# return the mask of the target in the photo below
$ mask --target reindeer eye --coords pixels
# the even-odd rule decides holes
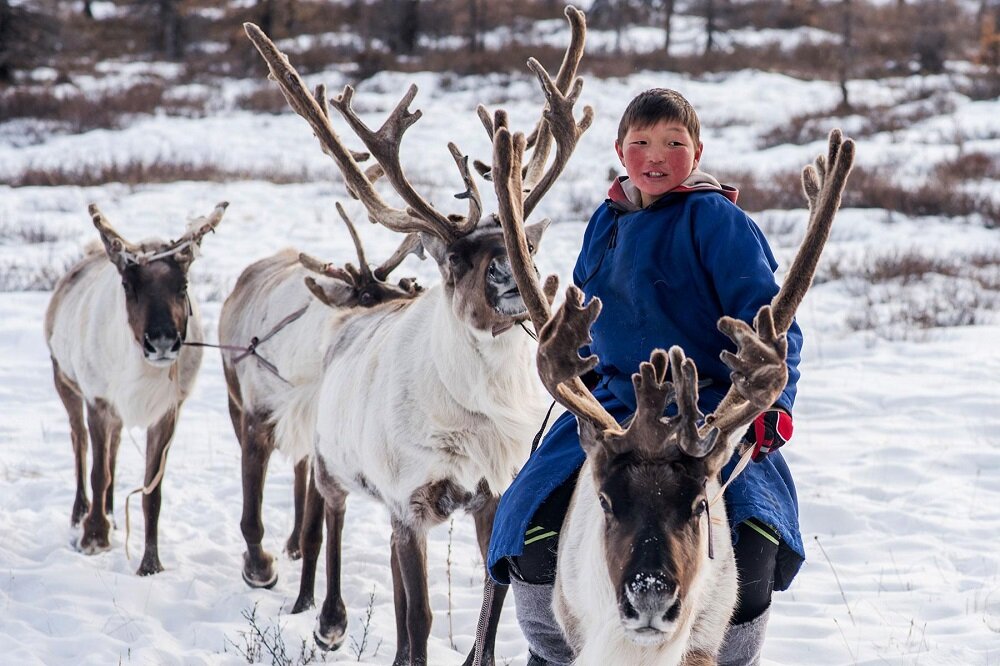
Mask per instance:
[[[698,519],[704,514],[707,509],[707,500],[703,498],[698,501],[692,508],[692,519]]]
[[[362,292],[359,298],[359,301],[362,306],[369,306],[373,304],[375,299],[372,293],[365,291],[367,292]]]
[[[612,514],[612,509],[610,500],[605,493],[599,493],[599,500],[602,510],[607,514]]]

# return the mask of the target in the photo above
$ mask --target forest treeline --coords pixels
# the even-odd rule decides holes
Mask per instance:
[[[276,39],[299,39],[296,57],[300,69],[308,73],[342,63],[362,78],[383,70],[453,71],[457,74],[520,71],[529,52],[558,59],[560,46],[531,43],[532,27],[548,19],[560,19],[565,2],[558,0],[243,0],[220,2],[204,0],[0,0],[0,86],[15,83],[36,68],[47,67],[65,80],[103,60],[121,58],[171,61],[182,64],[193,75],[240,76],[258,71],[259,65],[241,31],[243,21],[253,21]],[[583,67],[594,76],[618,76],[644,69],[674,69],[696,75],[706,72],[753,68],[827,80],[944,73],[957,68],[975,80],[974,97],[993,97],[1000,92],[1000,0],[624,0],[593,0],[588,11],[589,27],[610,34],[599,48],[589,48]],[[814,38],[785,43],[779,40],[727,40],[730,31],[789,30],[815,28]],[[680,24],[698,48],[678,48]],[[642,44],[630,38],[630,27],[646,27]],[[651,48],[648,31],[659,33]]]

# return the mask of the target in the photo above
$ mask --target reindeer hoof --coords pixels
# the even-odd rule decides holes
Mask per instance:
[[[301,559],[302,553],[299,543],[299,537],[289,538],[284,549],[289,559],[295,561]]]
[[[324,651],[334,651],[340,648],[344,641],[346,636],[346,620],[333,626],[324,629],[322,615],[317,621],[313,634],[316,643],[319,648]]]
[[[110,550],[111,546],[109,536],[109,523],[100,516],[96,517],[89,515],[83,522],[83,533],[78,542],[77,547],[79,551],[87,555],[92,555]]]
[[[163,571],[164,569],[158,558],[144,558],[136,572],[137,576],[145,576],[154,575]]]
[[[90,512],[90,504],[88,500],[84,498],[85,499],[77,499],[74,504],[71,516],[71,527],[78,527],[83,519]]]
[[[242,577],[245,583],[252,588],[263,589],[271,589],[276,585],[278,578],[277,572],[273,566],[273,558],[265,552],[263,566],[259,567],[255,567],[251,565],[249,555],[244,552],[244,565],[242,573]]]
[[[93,555],[108,551],[112,548],[107,535],[84,534],[79,540],[76,545],[78,551],[86,555]]]
[[[315,608],[315,602],[312,595],[307,595],[298,597],[291,611],[291,614],[297,614],[309,609]]]

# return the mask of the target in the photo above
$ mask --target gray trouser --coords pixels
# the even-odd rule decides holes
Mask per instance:
[[[745,623],[729,626],[718,659],[718,666],[759,666],[761,662],[761,655],[770,611],[770,607],[759,616]]]
[[[554,584],[530,584],[511,577],[511,590],[514,594],[517,619],[523,634],[527,640],[531,652],[550,666],[568,666],[573,663],[574,656],[573,652],[566,642],[560,627],[555,619],[552,607]]]
[[[550,666],[568,666],[573,663],[574,655],[554,617],[552,606],[554,584],[530,584],[511,577],[511,589],[515,599],[517,620],[533,654]],[[731,626],[727,629],[725,639],[718,658],[718,666],[759,666],[770,610],[769,608],[756,618],[745,623]]]

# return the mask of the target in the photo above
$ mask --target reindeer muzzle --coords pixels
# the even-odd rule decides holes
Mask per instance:
[[[634,575],[631,581],[625,584],[619,607],[621,620],[629,638],[640,645],[653,645],[668,639],[674,631],[680,612],[681,602],[677,585],[659,573],[649,573],[641,572]]]
[[[172,335],[166,334],[144,334],[142,346],[145,360],[154,366],[161,367],[172,364],[178,357],[182,344],[181,337],[176,332]]]

